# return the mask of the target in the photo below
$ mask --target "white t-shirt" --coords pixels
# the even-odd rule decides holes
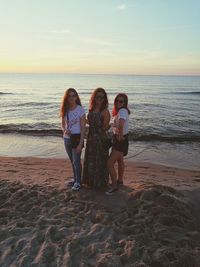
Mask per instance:
[[[68,111],[68,115],[67,114],[66,112],[64,119],[65,121],[65,129],[70,131],[72,135],[73,134],[80,134],[81,130],[80,120],[81,118],[85,113],[85,111],[83,107],[79,105],[77,105],[77,106],[75,109],[71,110]],[[65,138],[69,138],[69,135],[65,134],[64,135]],[[68,118],[66,117],[68,116]]]
[[[113,125],[113,132],[114,134],[118,134],[119,130],[118,131],[119,124],[119,120],[122,119],[125,121],[123,129],[123,135],[124,135],[128,134],[129,128],[129,115],[127,109],[123,108],[121,108],[117,114],[118,115],[114,116]]]

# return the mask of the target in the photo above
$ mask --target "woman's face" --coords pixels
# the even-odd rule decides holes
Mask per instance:
[[[96,96],[95,97],[95,103],[99,105],[101,105],[103,102],[105,98],[105,96],[103,92],[97,92]]]
[[[116,108],[119,109],[123,107],[124,105],[124,98],[119,96],[119,98],[118,96],[115,102]]]
[[[68,103],[70,104],[74,104],[76,102],[77,98],[77,96],[75,92],[71,91],[68,93]]]

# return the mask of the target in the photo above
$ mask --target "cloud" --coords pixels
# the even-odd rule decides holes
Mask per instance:
[[[96,45],[103,46],[115,46],[118,44],[107,41],[102,40],[98,39],[88,38],[86,39],[82,39],[83,42]]]
[[[153,60],[158,59],[163,57],[165,55],[159,50],[154,50],[156,51],[151,51],[145,54],[145,58],[149,60]]]
[[[200,24],[189,24],[191,25],[187,24],[189,25],[179,25],[168,27],[158,27],[154,28],[142,29],[138,29],[137,32],[147,32],[145,31],[152,32],[162,32],[167,31],[165,32],[169,31],[184,30],[188,30],[186,29],[190,30],[190,28],[195,28],[193,29],[199,30]]]
[[[67,34],[71,33],[71,30],[67,29],[62,29],[58,30],[52,30],[51,33],[60,34]]]
[[[126,5],[125,4],[121,4],[117,6],[118,11],[119,10],[123,10],[126,9]]]

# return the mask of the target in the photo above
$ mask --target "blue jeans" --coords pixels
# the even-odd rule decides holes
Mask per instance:
[[[64,138],[64,143],[65,149],[67,153],[72,164],[74,177],[75,182],[82,184],[81,183],[81,175],[82,171],[81,160],[81,152],[77,153],[76,150],[71,147],[71,142],[69,138]]]

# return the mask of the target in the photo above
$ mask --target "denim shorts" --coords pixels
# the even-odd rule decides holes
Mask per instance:
[[[124,138],[124,140],[118,141],[116,135],[114,135],[113,140],[113,146],[112,144],[113,149],[117,150],[118,151],[123,153],[123,156],[126,156],[128,153],[129,141],[128,134],[123,136]]]

